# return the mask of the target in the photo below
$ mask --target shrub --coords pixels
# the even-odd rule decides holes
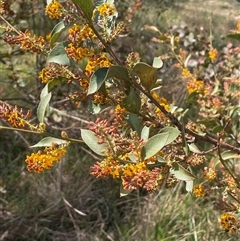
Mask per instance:
[[[229,45],[220,52],[204,34],[203,28],[190,33],[185,26],[173,28],[171,33],[163,33],[154,26],[145,26],[146,29],[155,35],[151,40],[164,46],[165,52],[160,56],[154,58],[152,66],[142,61],[139,54],[135,52],[128,53],[124,60],[112,49],[112,44],[125,30],[125,22],[117,22],[117,12],[112,1],[91,1],[75,0],[62,3],[55,0],[47,2],[46,12],[50,18],[60,20],[53,29],[48,40],[41,36],[34,35],[27,29],[23,32],[18,30],[1,15],[1,19],[6,23],[5,42],[12,45],[20,45],[21,50],[46,57],[47,61],[46,66],[39,72],[39,78],[44,85],[36,113],[30,112],[1,101],[0,116],[3,123],[0,128],[4,130],[15,131],[42,136],[41,140],[30,147],[39,149],[26,156],[27,171],[41,173],[50,169],[64,158],[73,143],[84,144],[88,146],[87,152],[97,161],[91,166],[91,175],[100,178],[110,177],[120,180],[120,195],[123,197],[137,190],[154,193],[161,189],[173,189],[179,182],[184,182],[186,191],[199,198],[214,195],[216,205],[221,212],[220,223],[224,230],[231,233],[238,233],[240,222],[238,218],[239,202],[239,189],[238,160],[240,156],[239,141],[239,80],[238,63],[239,48]],[[158,77],[162,67],[163,72],[173,72],[178,81],[168,88],[164,90],[164,82]],[[228,37],[239,39],[240,30],[239,23]],[[74,121],[78,128],[65,128]],[[1,13],[6,13],[6,5],[3,1]],[[81,116],[73,116],[79,109],[83,109]],[[141,2],[136,2],[135,8],[141,7]],[[71,207],[64,198],[60,196],[66,205]],[[78,131],[82,132],[80,137]]]

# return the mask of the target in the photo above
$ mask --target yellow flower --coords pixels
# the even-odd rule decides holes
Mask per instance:
[[[189,94],[193,93],[194,92],[199,93],[204,90],[204,82],[200,80],[190,79],[189,81],[188,79],[187,85],[187,89]]]
[[[166,111],[170,111],[170,105],[168,101],[164,98],[159,96],[156,92],[153,92],[152,95],[155,100],[157,100],[160,105],[163,106]],[[162,112],[159,108],[156,108],[155,112],[158,116],[161,119],[166,120],[166,118]]]
[[[90,77],[94,72],[95,71],[100,68],[104,67],[108,67],[112,65],[111,61],[110,60],[105,53],[100,54],[102,55],[94,56],[93,58],[89,59],[88,63],[85,69],[85,74],[88,76],[86,77]]]
[[[240,20],[237,24],[237,31],[240,31]]]
[[[115,7],[108,3],[105,3],[97,7],[97,11],[98,10],[100,15],[103,16],[109,16],[113,15],[115,11]]]
[[[220,218],[220,223],[223,228],[225,231],[233,233],[237,231],[239,224],[239,222],[235,216],[236,215],[234,215],[230,213],[223,213]]]
[[[193,193],[196,197],[203,197],[207,194],[206,193],[204,189],[203,185],[199,184],[200,185],[196,185],[194,188]]]
[[[140,171],[145,170],[146,170],[146,164],[144,162],[140,162],[136,164],[129,164],[125,165],[125,167],[123,169],[123,176],[128,177],[130,177],[134,175],[139,173]]]
[[[209,57],[213,63],[215,61],[218,55],[218,51],[214,48],[211,48],[209,52]]]
[[[28,154],[25,161],[27,163],[27,167],[28,171],[32,171],[40,173],[41,172],[46,169],[48,169],[52,168],[54,162],[59,162],[63,155],[64,156],[66,153],[66,149],[59,147],[54,144],[51,145],[53,146],[47,147],[42,151],[38,151],[37,153],[33,153],[29,156]]]
[[[192,75],[188,69],[184,68],[182,70],[182,75],[183,77],[187,77],[187,78],[192,76]]]
[[[25,114],[24,114],[22,109],[19,110],[16,105],[15,107],[14,107],[3,102],[2,106],[1,104],[0,107],[0,120],[1,118],[3,119],[9,123],[12,127],[18,128],[22,128],[29,127],[31,126],[27,120],[30,116],[31,115],[31,111],[29,111]]]
[[[94,95],[93,98],[93,102],[98,104],[102,104],[102,105],[106,103],[106,95],[101,92],[97,91]]]
[[[62,12],[63,8],[62,6],[57,0],[53,0],[50,4],[47,5],[45,11],[51,19],[58,19],[62,16],[63,10]]]
[[[121,121],[125,120],[125,118],[124,114],[128,113],[128,112],[125,108],[120,106],[121,105],[117,105],[115,108],[115,113],[118,119]]]
[[[216,173],[216,172],[213,168],[209,167],[211,168],[205,167],[203,174],[203,178],[206,180],[207,180],[211,181],[215,179],[217,174]]]

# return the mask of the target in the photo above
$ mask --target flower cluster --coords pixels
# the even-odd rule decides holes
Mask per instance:
[[[170,110],[170,105],[168,101],[164,98],[159,96],[156,92],[153,92],[152,95],[154,99],[158,101],[159,104],[163,107],[164,107],[165,110],[168,111]],[[158,107],[157,109],[156,107],[155,112],[162,123],[165,123],[167,120],[166,116],[163,113]]]
[[[111,156],[105,158],[102,162],[98,162],[91,167],[91,175],[98,177],[106,177],[110,175],[114,178],[121,178],[123,187],[126,190],[135,190],[141,187],[149,192],[154,192],[158,190],[164,182],[164,181],[168,180],[169,167],[159,168],[157,167],[150,170],[144,162],[133,163],[129,158],[129,154],[124,154],[126,155],[120,156],[116,160]],[[169,183],[168,188],[172,187],[176,185],[176,178],[175,181],[170,184],[170,180],[165,183]]]
[[[2,119],[7,122],[13,127],[18,128],[22,128],[29,127],[29,122],[27,121],[31,115],[31,111],[29,111],[25,114],[24,114],[22,109],[19,110],[17,106],[14,107],[4,102],[0,104],[0,119]]]
[[[81,74],[80,78],[78,78],[80,85],[86,93],[78,93],[79,96],[86,96],[87,90],[88,90],[89,82],[90,78],[95,71],[100,68],[104,67],[108,67],[112,65],[111,61],[107,55],[107,54],[102,52],[102,47],[93,30],[87,25],[82,25],[74,24],[72,28],[69,29],[69,33],[68,38],[69,44],[65,49],[67,53],[69,58],[76,60],[81,60],[86,59],[87,63]],[[107,102],[106,93],[98,92],[94,94],[92,99],[94,103],[100,104],[104,104]]]
[[[91,167],[91,174],[97,178],[110,176],[121,179],[124,190],[135,190],[141,187],[145,189],[149,192],[155,192],[164,182],[168,188],[175,186],[177,182],[175,178],[169,175],[170,166],[163,164],[159,166],[151,167],[151,165],[157,165],[158,161],[157,156],[162,155],[162,151],[145,160],[142,159],[141,151],[144,145],[144,141],[138,137],[137,133],[131,133],[132,137],[126,137],[121,134],[121,129],[125,119],[121,122],[119,118],[114,118],[114,122],[111,124],[106,120],[97,120],[96,123],[92,123],[89,129],[92,130],[99,139],[100,144],[107,143],[107,149],[105,149],[103,153],[106,157],[102,161],[97,163]]]
[[[52,144],[50,147],[45,147],[45,148],[42,152],[40,149],[37,153],[33,153],[29,156],[28,154],[25,161],[27,163],[27,167],[28,171],[33,171],[39,173],[40,173],[46,169],[51,169],[53,166],[54,162],[59,162],[61,159],[66,153],[66,146],[59,146],[53,143]]]
[[[125,119],[125,114],[129,113],[128,112],[125,108],[119,105],[118,104],[115,108],[115,112],[116,116],[120,121],[124,121]]]
[[[193,190],[193,194],[197,197],[204,197],[206,195],[206,191],[203,185],[201,184],[197,185],[196,185]]]
[[[108,3],[105,3],[97,7],[97,9],[100,15],[101,16],[105,17],[113,15],[115,12],[115,7],[112,5]]]
[[[204,88],[204,84],[203,81],[199,80],[191,79],[189,79],[187,83],[187,89],[189,94],[194,93],[192,92],[199,93],[203,92]]]
[[[4,37],[4,41],[5,41],[9,44],[13,45],[14,44],[19,44],[21,45],[21,49],[25,51],[29,51],[37,54],[44,53],[45,53],[45,41],[43,37],[42,36],[38,37],[36,35],[32,36],[28,29],[24,33],[20,32],[21,33],[17,36],[11,35],[7,35]]]
[[[228,232],[232,233],[239,232],[240,225],[240,221],[239,220],[234,214],[230,213],[223,213],[220,217],[220,223],[223,229]]]
[[[205,166],[204,171],[202,175],[205,180],[211,181],[215,180],[217,175],[216,170],[212,167],[206,167]]]
[[[217,59],[218,53],[217,49],[213,48],[212,47],[209,51],[209,57],[212,62],[213,62]]]
[[[63,11],[63,6],[58,2],[60,1],[54,0],[49,4],[47,5],[45,11],[51,19],[58,19],[62,17]]]
[[[75,75],[65,66],[59,65],[55,63],[49,63],[48,65],[41,70],[39,74],[39,78],[41,79],[43,84],[45,84],[56,78],[60,78],[59,77],[63,78],[67,80],[75,79]]]

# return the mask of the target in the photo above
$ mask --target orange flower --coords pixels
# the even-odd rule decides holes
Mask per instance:
[[[108,3],[105,3],[97,7],[97,11],[98,10],[100,15],[103,16],[110,16],[114,14],[115,10],[114,6],[113,6]]]
[[[53,163],[55,162],[59,162],[63,155],[64,156],[66,153],[66,149],[56,146],[53,142],[52,146],[48,147],[47,147],[42,151],[38,151],[37,153],[33,153],[29,156],[28,154],[25,161],[27,163],[27,167],[28,171],[32,171],[40,173],[46,169],[49,169],[53,167]]]
[[[19,128],[23,128],[27,126],[32,126],[28,123],[27,119],[30,117],[31,113],[32,112],[28,111],[27,114],[24,114],[22,109],[19,110],[16,105],[15,107],[14,107],[10,105],[3,102],[1,106],[0,104],[0,118],[1,118],[8,122],[12,127]]]
[[[206,193],[202,184],[198,184],[200,185],[196,185],[194,188],[193,193],[196,197],[203,197],[207,194]]]
[[[62,16],[63,10],[62,12],[63,8],[62,6],[57,0],[53,0],[51,3],[46,6],[46,10],[45,11],[51,19],[58,19]]]
[[[190,94],[194,92],[199,93],[204,90],[204,82],[200,80],[190,79],[189,81],[188,79],[187,85],[188,93]]]
[[[236,216],[230,213],[223,213],[220,218],[220,223],[224,230],[228,232],[233,233],[237,231],[239,224],[239,223],[238,219],[235,217]]]
[[[218,51],[214,48],[211,48],[209,52],[209,57],[213,63],[215,61],[218,55]]]

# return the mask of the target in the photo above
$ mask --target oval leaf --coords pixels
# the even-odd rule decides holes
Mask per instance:
[[[120,197],[122,197],[126,196],[132,192],[132,190],[127,190],[123,188],[122,184],[121,183],[120,190]]]
[[[104,67],[99,69],[91,76],[90,80],[89,87],[87,95],[95,93],[98,89],[99,90],[102,85],[105,81],[107,75],[108,69],[107,67]]]
[[[174,141],[178,136],[179,136],[180,132],[177,128],[171,127],[166,127],[162,129],[161,129],[159,133],[168,133],[169,135],[169,136],[165,145],[167,145]]]
[[[40,100],[42,100],[45,96],[49,94],[49,85],[48,87],[49,83],[47,83],[42,90],[40,94]]]
[[[201,152],[197,146],[193,143],[189,144],[188,143],[189,150],[194,153],[201,153]]]
[[[93,1],[91,0],[72,0],[75,4],[79,6],[83,12],[85,16],[88,20],[89,21],[91,22],[93,11],[94,7],[93,6]]]
[[[52,145],[52,143],[58,144],[59,145],[64,144],[68,141],[65,140],[51,137],[48,137],[44,138],[36,144],[32,146],[30,146],[31,148],[38,147],[47,147]]]
[[[174,166],[175,167],[170,169],[170,173],[174,175],[177,179],[184,181],[192,181],[197,178],[191,173],[179,164],[177,164]]]
[[[185,188],[187,192],[191,193],[193,189],[193,181],[192,180],[190,181],[185,181],[186,185]]]
[[[140,132],[141,132],[139,120],[137,115],[133,113],[128,113],[130,114],[126,114],[126,119],[128,123],[132,129],[133,130],[137,132],[140,137]]]
[[[136,72],[136,73],[140,79],[142,85],[148,90],[150,90],[152,86],[156,83],[157,78],[157,74],[158,68],[155,68],[145,63],[141,62],[139,62],[133,67],[133,71]]]
[[[90,81],[88,92],[88,94],[91,94],[96,92],[101,86],[105,81],[111,78],[116,78],[122,80],[123,80],[125,85],[129,85],[130,81],[128,73],[128,71],[125,67],[117,66],[112,66],[108,68],[106,67],[104,67],[99,69],[91,76]]]
[[[146,142],[141,151],[141,156],[143,160],[147,159],[151,157],[156,154],[157,154],[157,152],[161,150],[166,144],[169,137],[169,133],[167,132],[165,133],[161,133],[156,135],[152,137]]]
[[[105,155],[103,151],[108,149],[108,145],[105,143],[101,144],[97,143],[99,142],[99,139],[96,135],[95,137],[95,133],[89,130],[83,129],[81,129],[81,136],[86,145],[93,151],[97,154],[102,156],[106,156]]]
[[[68,43],[67,41],[60,43],[55,46],[51,51],[48,57],[47,63],[56,63],[60,65],[66,65],[70,66],[71,64],[71,62],[65,50],[65,47],[67,47]]]
[[[163,62],[160,57],[155,57],[153,61],[153,66],[152,64],[153,67],[158,69],[162,67],[163,66]]]
[[[240,33],[235,33],[231,34],[228,34],[227,37],[233,39],[240,41]]]
[[[240,158],[240,154],[238,154],[232,151],[226,151],[222,153],[221,152],[221,157],[225,162],[225,160],[234,159],[238,159]],[[216,167],[220,162],[219,156],[217,157],[216,157],[214,162]]]
[[[149,139],[150,127],[146,126],[145,125],[142,129],[141,134],[141,140],[142,138],[145,142]]]
[[[54,44],[58,37],[65,28],[66,27],[64,22],[62,21],[60,22],[55,26],[51,32],[50,39],[50,47],[52,48]]]
[[[140,97],[132,87],[129,94],[129,95],[123,99],[122,104],[122,105],[127,111],[138,114],[140,110],[141,106],[141,99]]]
[[[44,118],[46,110],[49,105],[49,104],[51,97],[51,93],[48,93],[47,95],[42,98],[37,108],[37,116],[40,123],[43,123],[44,122]]]

